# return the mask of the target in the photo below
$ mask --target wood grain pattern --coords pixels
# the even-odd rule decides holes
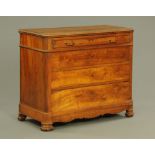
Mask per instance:
[[[132,102],[130,100],[128,101],[124,101],[121,103],[117,105],[116,104],[114,105],[115,104],[110,105],[110,104],[100,106],[95,108],[94,107],[92,108],[88,108],[88,106],[86,110],[78,111],[73,113],[69,113],[62,115],[58,115],[52,116],[52,117],[55,123],[56,122],[68,122],[74,120],[76,119],[74,118],[82,119],[86,118],[84,119],[94,118],[99,116],[103,116],[105,114],[114,114],[119,113],[127,109],[132,109],[132,106],[131,107]],[[127,114],[126,112],[126,117],[128,117]],[[134,115],[129,116],[131,117]],[[129,108],[130,106],[131,108]]]
[[[55,39],[53,44],[53,48],[66,48],[74,46],[90,46],[94,45],[107,44],[116,43],[116,37],[114,36],[107,36],[105,37],[100,37],[96,38],[98,37],[91,38],[93,37],[89,37],[85,38],[87,37],[79,38],[80,39],[77,38],[73,40],[74,39],[70,39],[62,40],[61,39],[57,40]]]
[[[51,99],[52,103],[51,111],[53,115],[60,115],[73,112],[73,113],[78,111],[87,109],[88,107],[90,108],[101,107],[106,104],[115,104],[119,105],[122,101],[125,101],[130,99],[129,92],[129,83],[127,82],[121,82],[123,83],[112,84],[95,86],[91,86],[87,87],[72,89],[68,89],[60,91],[53,92],[51,95]]]
[[[128,81],[130,77],[129,72],[130,68],[129,63],[125,63],[123,64],[117,64],[105,65],[101,67],[88,68],[84,69],[70,70],[54,72],[52,74],[51,85],[51,89],[57,90],[66,89],[69,87],[78,87],[86,85],[102,84],[100,83],[104,84],[106,82],[111,82]]]
[[[103,48],[107,46],[107,47],[112,46],[110,47],[114,46],[115,47],[120,45],[121,44],[128,45],[132,45],[131,38],[130,40],[131,34],[130,36],[131,32],[125,32],[121,33],[111,34],[106,34],[90,36],[75,36],[74,38],[72,37],[65,37],[59,38],[61,37],[50,38],[52,37],[39,36],[31,34],[21,33],[20,46],[21,47],[33,50],[40,52],[55,52],[64,51],[68,50],[69,51],[85,49]]]
[[[89,67],[100,66],[104,64],[118,63],[122,62],[129,61],[130,57],[130,46],[122,46],[120,47],[112,47],[97,49],[78,50],[70,52],[62,52],[52,53],[49,57],[52,71],[62,70],[66,70],[70,69],[79,68]]]
[[[48,38],[44,38],[40,36],[37,36],[23,33],[20,35],[20,45],[27,46],[27,47],[31,47],[32,49],[35,48],[37,49],[48,50]]]
[[[130,33],[120,33],[122,34],[118,33],[120,34],[114,34],[108,35],[110,34],[98,35],[94,35],[93,37],[91,36],[83,36],[74,37],[74,39],[70,37],[60,38],[53,38],[52,41],[51,48],[60,48],[58,49],[65,48],[70,48],[75,47],[86,46],[103,45],[110,45],[124,43],[130,43]]]
[[[130,100],[126,100],[128,101],[123,101],[123,103],[110,105],[102,105],[102,107],[97,107],[92,109],[88,107],[86,110],[79,111],[65,114],[66,115],[58,115],[53,116],[53,114],[51,112],[45,113],[41,111],[35,109],[29,106],[24,104],[25,103],[20,104],[19,109],[23,114],[27,115],[32,118],[41,122],[44,122],[45,124],[49,124],[50,127],[53,121],[54,122],[68,122],[74,120],[76,118],[80,119],[87,118],[93,118],[101,115],[108,114],[115,114],[123,111],[127,109],[132,109],[132,101]],[[51,130],[51,126],[50,129],[48,130]]]
[[[47,111],[47,107],[46,103],[45,94],[46,91],[45,84],[46,77],[44,76],[45,74],[45,69],[44,65],[45,63],[45,59],[43,53],[34,52],[31,50],[26,49],[22,49],[20,52],[20,101],[25,103],[30,106],[40,110],[43,111]]]
[[[93,26],[87,26],[71,27],[55,28],[45,28],[25,29],[21,29],[20,28],[19,33],[26,33],[40,36],[57,37],[71,36],[86,35],[104,34],[109,33],[116,33],[127,32],[131,32],[134,30],[131,28],[122,27],[118,26],[106,25],[97,25]]]
[[[112,114],[118,113],[126,110],[126,116],[129,117],[133,116],[132,87],[132,76],[133,30],[129,28],[118,27],[116,26],[103,25],[101,26],[93,26],[69,28],[22,29],[20,31],[20,99],[18,120],[23,121],[25,120],[27,116],[41,122],[41,130],[46,131],[53,130],[53,122],[66,122],[81,118],[93,118],[107,113]]]

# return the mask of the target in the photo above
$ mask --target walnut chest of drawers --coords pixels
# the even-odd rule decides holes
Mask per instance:
[[[18,119],[24,121],[27,116],[41,122],[41,130],[46,131],[53,129],[53,122],[67,122],[76,119],[91,118],[106,114],[113,114],[125,111],[128,117],[133,116],[132,89],[132,60],[133,38],[133,30],[129,28],[105,25],[100,25],[96,26],[73,27],[57,28],[24,29],[19,30],[20,36],[20,95],[19,114]]]

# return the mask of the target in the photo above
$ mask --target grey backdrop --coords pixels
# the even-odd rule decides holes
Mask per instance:
[[[0,17],[0,138],[155,138],[155,81],[155,43],[155,17]],[[37,123],[30,120],[22,123],[17,121],[18,106],[19,100],[19,36],[17,32],[19,28],[54,27],[90,25],[94,25],[97,24],[109,24],[133,27],[135,31],[134,34],[134,44],[133,67],[133,95],[135,116],[132,118],[125,118],[124,113],[111,117],[103,117],[96,119],[85,121],[86,122],[81,121],[70,123],[63,125],[57,125],[54,131],[45,133],[39,130],[40,125]]]

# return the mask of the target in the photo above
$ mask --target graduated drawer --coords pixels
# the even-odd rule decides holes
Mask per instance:
[[[130,41],[130,33],[119,33],[121,34],[103,35],[97,35],[89,36],[75,37],[58,38],[54,38],[52,41],[52,48],[56,49],[57,48],[70,48],[86,46],[104,45],[118,44],[125,43],[129,43]]]
[[[51,83],[51,88],[54,89],[58,89],[58,90],[62,89],[78,87],[88,85],[102,84],[106,82],[122,81],[126,81],[129,80],[129,76],[130,67],[129,63],[122,63],[124,64],[119,64],[105,65],[101,67],[93,68],[87,68],[74,70],[70,70],[53,72],[51,78],[52,76]]]
[[[52,105],[50,110],[52,111],[53,116],[62,115],[69,113],[74,113],[85,110],[93,110],[93,108],[102,108],[103,106],[110,105],[117,105],[119,106],[124,104],[125,102],[126,101],[130,99],[130,86],[128,82],[120,82],[122,83],[117,83],[104,85],[94,86],[78,88],[74,89],[70,89],[59,91],[53,92],[51,95],[51,101]]]
[[[85,67],[90,66],[99,66],[103,64],[112,63],[114,63],[128,61],[130,56],[130,46],[123,46],[119,47],[112,47],[100,49],[93,49],[77,51],[60,52],[52,53],[49,58],[52,70],[63,70],[68,69]]]

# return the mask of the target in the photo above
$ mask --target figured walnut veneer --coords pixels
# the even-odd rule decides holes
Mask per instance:
[[[133,38],[133,30],[129,28],[105,25],[100,26],[71,27],[65,28],[52,28],[30,29],[25,29],[19,30],[20,34],[20,97],[19,114],[18,119],[23,122],[27,116],[32,118],[41,122],[41,130],[46,131],[53,130],[53,122],[67,122],[75,119],[84,118],[91,118],[106,114],[115,114],[126,110],[126,116],[129,117],[133,116],[132,89],[132,60]]]

